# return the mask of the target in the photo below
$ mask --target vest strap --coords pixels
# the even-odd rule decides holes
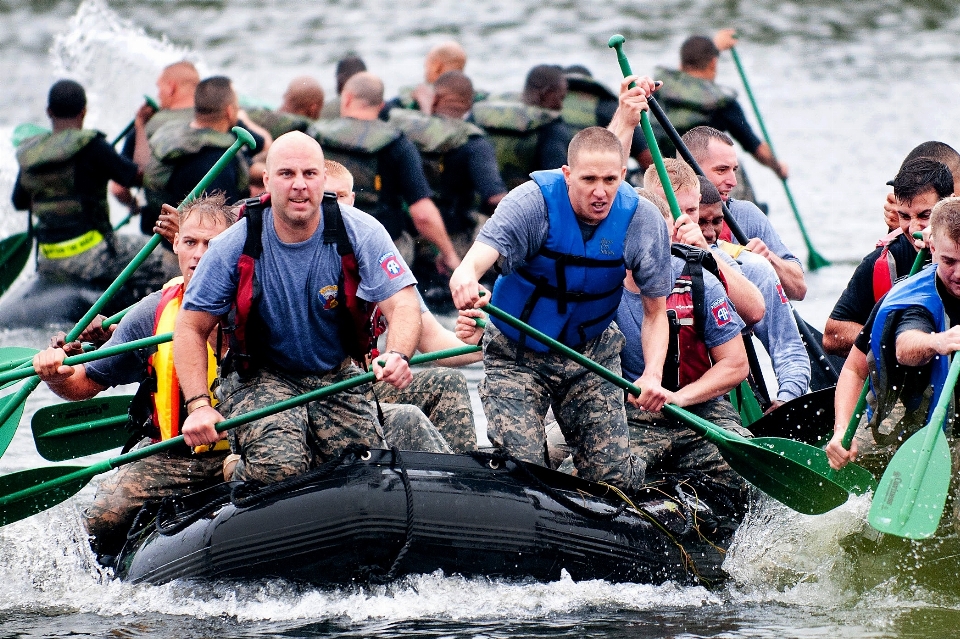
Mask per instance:
[[[63,259],[76,256],[92,248],[100,243],[105,238],[100,231],[92,230],[80,236],[71,239],[56,243],[43,243],[39,244],[39,251],[46,259]]]

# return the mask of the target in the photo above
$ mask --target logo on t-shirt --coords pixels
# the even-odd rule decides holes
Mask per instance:
[[[788,299],[783,290],[782,284],[778,281],[776,285],[776,289],[779,295],[782,304],[788,304]]]
[[[717,299],[711,306],[711,311],[716,323],[719,328],[731,322],[731,314],[729,308],[725,299]]]
[[[378,262],[390,280],[394,279],[404,274],[405,272],[403,265],[393,252],[388,252],[380,257]]]
[[[338,285],[327,285],[319,290],[318,297],[323,303],[323,310],[332,310],[338,306],[337,296],[338,294]]]

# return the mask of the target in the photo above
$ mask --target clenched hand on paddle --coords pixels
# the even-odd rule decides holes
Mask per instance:
[[[154,234],[146,244],[88,311],[67,334],[64,341],[68,343],[74,341],[125,283],[133,273],[147,258],[160,243],[162,238],[159,234]],[[5,452],[16,430],[22,415],[26,399],[40,383],[39,377],[34,377],[23,385],[17,392],[0,400],[0,456]],[[255,149],[256,143],[250,133],[239,126],[231,129],[238,138],[184,200],[180,207],[198,197],[229,163],[244,145]]]

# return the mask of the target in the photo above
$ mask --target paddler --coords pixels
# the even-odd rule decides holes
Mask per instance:
[[[147,108],[140,109],[135,120],[135,133],[144,143],[135,161],[120,157],[99,131],[82,128],[86,114],[86,95],[82,86],[71,80],[59,80],[49,90],[47,112],[52,124],[52,132],[38,135],[24,141],[17,150],[17,160],[20,168],[11,197],[15,209],[29,210],[33,232],[39,244],[37,270],[42,275],[57,278],[71,278],[106,289],[146,243],[144,239],[114,233],[111,226],[107,196],[107,184],[109,180],[128,186],[140,184],[143,170],[148,161],[145,124],[152,111]],[[165,260],[163,253],[154,252],[135,272],[113,304],[120,309],[161,286],[166,280],[165,273],[174,266]]]
[[[174,344],[175,361],[184,395],[193,399],[182,431],[189,446],[213,444],[223,437],[214,426],[224,418],[362,374],[352,360],[361,361],[370,348],[369,319],[376,304],[391,324],[384,353],[372,363],[377,378],[402,389],[412,378],[408,362],[420,338],[421,315],[414,288],[416,282],[385,229],[371,217],[324,194],[325,172],[323,152],[315,139],[296,131],[281,136],[268,151],[264,180],[271,206],[249,208],[244,218],[214,242],[197,269],[177,320]],[[313,462],[331,461],[351,442],[380,448],[384,445],[374,403],[368,399],[369,387],[360,387],[230,430],[231,448],[241,456],[232,479],[271,483],[305,472]],[[221,320],[230,334],[230,353],[222,365],[218,408],[203,396],[209,386],[206,367],[206,338]]]
[[[463,72],[467,62],[467,54],[463,47],[456,41],[450,40],[434,45],[428,52],[424,59],[424,82],[412,88],[401,89],[400,95],[392,99],[385,104],[381,112],[381,119],[388,120],[390,110],[397,108],[418,110],[427,115],[432,115],[435,97],[435,89],[434,84],[440,76],[451,71]]]
[[[960,153],[945,143],[937,141],[927,141],[918,145],[907,154],[903,163],[915,158],[924,157],[939,161],[948,167],[954,177],[954,193],[960,193]],[[895,232],[899,225],[899,213],[897,208],[895,195],[889,191],[884,207],[884,218],[889,232]]]
[[[311,76],[298,76],[290,82],[283,96],[280,106],[275,110],[264,108],[254,108],[246,110],[250,119],[267,130],[274,139],[285,133],[295,130],[305,132],[311,123],[319,118],[324,104],[324,91],[319,82]]]
[[[71,367],[62,365],[66,355],[81,352],[77,341],[62,348],[49,348],[34,357],[34,369],[54,393],[65,399],[73,401],[93,398],[109,387],[138,382],[141,386],[130,408],[131,431],[141,435],[140,446],[177,436],[188,409],[201,398],[210,403],[215,401],[209,391],[186,400],[180,391],[170,343]],[[222,481],[222,465],[229,450],[225,441],[213,447],[191,450],[185,446],[126,465],[100,482],[93,504],[84,511],[84,522],[94,550],[104,564],[120,551],[135,515],[146,501],[199,490]],[[185,206],[179,214],[179,230],[172,239],[182,275],[172,280],[161,290],[150,294],[130,310],[116,327],[106,345],[113,346],[171,331],[182,303],[183,294],[211,240],[234,223],[234,214],[226,205],[222,194],[200,198]],[[211,382],[216,376],[216,330],[206,336],[206,377]]]
[[[918,157],[904,162],[892,183],[899,223],[897,230],[882,238],[875,249],[865,256],[854,272],[828,318],[824,331],[823,346],[830,353],[847,355],[876,303],[888,292],[897,281],[909,274],[918,252],[924,245],[923,240],[914,238],[912,234],[923,231],[928,225],[933,207],[941,200],[954,194],[954,177],[946,165],[930,158]]]
[[[340,98],[344,86],[348,80],[356,74],[368,70],[363,60],[358,55],[348,55],[338,61],[335,70],[336,92],[336,96],[325,100],[319,119],[332,119],[340,117]]]
[[[577,134],[568,146],[567,163],[559,170],[538,172],[504,198],[451,278],[450,287],[456,307],[463,310],[483,306],[491,296],[480,297],[479,278],[497,262],[502,272],[494,288],[492,303],[604,366],[618,372],[624,337],[612,321],[621,298],[624,268],[632,270],[645,312],[643,356],[650,364],[639,382],[643,392],[638,403],[652,412],[662,408],[666,394],[660,383],[668,335],[664,298],[672,291],[673,278],[663,266],[669,259],[669,236],[658,210],[623,182],[626,171],[625,156],[618,137],[606,129],[591,126]],[[573,451],[573,460],[582,478],[608,482],[627,490],[638,489],[644,480],[643,466],[630,453],[623,394],[617,387],[498,320],[492,319],[483,337],[485,378],[479,389],[488,421],[488,436],[493,443],[525,461],[547,465],[544,417],[551,406]],[[638,84],[633,90],[622,84],[621,115],[636,125],[654,87],[652,79],[631,77]]]
[[[960,348],[960,198],[951,197],[939,201],[933,208],[927,235],[933,263],[914,276],[896,284],[873,310],[844,365],[836,391],[836,415],[835,432],[826,449],[832,466],[837,469],[856,459],[860,452],[875,452],[888,459],[907,438],[928,422],[931,413],[938,400],[949,366],[949,360]],[[842,440],[864,381],[870,374],[869,423],[859,430],[849,450],[843,449]],[[955,420],[955,406],[947,410],[946,432],[950,439],[954,465],[960,458],[952,430]],[[887,432],[880,431],[880,423],[889,416],[894,416],[897,423]]]

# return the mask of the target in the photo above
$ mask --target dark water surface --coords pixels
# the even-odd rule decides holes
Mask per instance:
[[[797,307],[806,318],[821,327],[856,263],[882,233],[881,204],[903,155],[919,142],[933,138],[960,146],[956,99],[960,92],[960,9],[948,0],[760,0],[755,2],[688,0],[658,2],[489,0],[484,2],[247,0],[102,2],[0,1],[0,236],[24,230],[24,215],[11,210],[7,197],[16,173],[8,134],[20,122],[44,123],[45,94],[52,80],[69,74],[89,89],[88,124],[113,134],[126,123],[164,65],[188,55],[205,72],[230,74],[243,95],[275,105],[292,76],[315,74],[332,95],[334,62],[347,51],[356,51],[385,79],[389,94],[420,80],[423,54],[433,44],[451,36],[463,42],[470,56],[467,71],[481,89],[518,91],[528,68],[538,63],[585,64],[612,87],[618,80],[618,67],[605,41],[614,33],[624,33],[634,70],[650,73],[655,64],[675,65],[677,46],[689,33],[736,25],[744,39],[739,49],[778,152],[792,169],[791,184],[816,248],[837,265],[808,275],[810,294]],[[118,582],[96,567],[86,546],[78,512],[92,496],[92,485],[66,504],[0,530],[0,637],[247,637],[422,637],[953,637],[960,626],[960,591],[931,593],[895,577],[868,588],[876,580],[857,573],[837,541],[862,528],[870,501],[862,497],[823,517],[799,516],[773,504],[760,504],[740,532],[725,565],[733,579],[718,589],[560,581],[547,584],[507,583],[428,575],[370,589],[320,590],[279,582],[134,586]],[[792,249],[804,256],[804,247],[777,180],[749,158],[744,161],[762,198],[771,204],[771,219]],[[32,395],[21,428],[0,464],[1,473],[42,466],[28,432],[29,415],[53,397],[43,388]],[[43,346],[48,331],[0,331],[0,345]],[[731,60],[722,58],[720,82],[741,89]],[[477,368],[467,371],[474,383],[482,373]]]

